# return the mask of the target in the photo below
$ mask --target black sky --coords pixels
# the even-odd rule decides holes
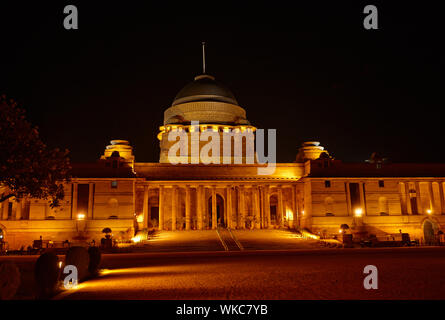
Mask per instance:
[[[134,147],[137,161],[157,162],[159,155],[157,132],[163,120],[163,113],[179,90],[201,72],[201,41],[207,41],[207,71],[230,88],[254,125],[260,128],[276,128],[278,161],[289,162],[294,160],[298,147],[303,141],[318,140],[338,159],[363,162],[374,151],[380,151],[394,161],[444,162],[445,150],[443,144],[444,68],[443,35],[439,8],[432,4],[396,5],[351,1],[326,4],[319,2],[310,7],[284,2],[254,2],[241,5],[229,2],[208,1],[194,5],[173,3],[163,4],[143,4],[138,1],[40,1],[32,3],[8,0],[0,3],[0,92],[18,101],[27,111],[28,118],[40,128],[42,137],[50,146],[70,149],[72,161],[96,161],[111,139],[128,139]],[[364,30],[363,25],[363,9],[366,4],[375,4],[379,10],[379,30]],[[79,11],[79,30],[63,29],[63,7],[74,3]]]

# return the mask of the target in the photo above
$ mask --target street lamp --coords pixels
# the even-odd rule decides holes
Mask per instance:
[[[355,208],[355,216],[357,217],[361,217],[363,212],[361,208],[357,208],[356,210]]]

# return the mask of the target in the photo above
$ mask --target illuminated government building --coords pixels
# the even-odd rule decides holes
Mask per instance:
[[[412,239],[426,240],[439,232],[445,219],[444,183],[445,164],[386,163],[380,162],[347,163],[330,157],[327,151],[317,142],[305,142],[295,153],[295,161],[291,163],[277,163],[274,173],[261,176],[257,171],[265,164],[246,164],[246,157],[242,156],[243,164],[169,164],[168,151],[174,142],[168,141],[168,135],[172,130],[191,135],[195,131],[204,132],[208,130],[221,133],[230,130],[245,134],[243,148],[253,142],[256,129],[247,118],[246,112],[230,91],[211,76],[204,74],[197,77],[177,94],[171,106],[165,110],[163,122],[158,135],[160,146],[160,163],[137,162],[133,155],[131,143],[124,140],[112,140],[96,163],[72,164],[72,181],[65,185],[65,198],[59,208],[51,209],[46,200],[30,199],[13,199],[1,203],[0,220],[0,234],[12,249],[26,247],[41,236],[45,240],[60,241],[82,239],[99,243],[104,228],[110,228],[116,240],[129,240],[142,229],[175,230],[197,230],[216,229],[219,225],[235,229],[306,228],[312,233],[328,237],[338,234],[341,225],[347,224],[351,233],[367,234],[409,233]],[[202,149],[207,142],[190,140],[190,144],[197,143]],[[192,121],[199,121],[199,126],[192,126]],[[295,137],[296,145],[302,143]]]

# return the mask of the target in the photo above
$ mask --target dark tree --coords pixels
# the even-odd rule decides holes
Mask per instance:
[[[69,165],[68,150],[62,151],[58,149],[51,150],[41,141],[37,128],[32,126],[25,118],[25,112],[12,100],[8,100],[4,95],[0,97],[0,203],[12,197],[21,198],[25,196],[42,199],[49,199],[52,207],[58,206],[60,201],[64,197],[63,182],[69,181]]]

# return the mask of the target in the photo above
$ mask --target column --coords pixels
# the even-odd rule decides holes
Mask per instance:
[[[272,227],[271,224],[270,205],[270,196],[269,191],[270,193],[269,186],[265,186],[264,191],[264,200],[265,206],[264,204],[266,222],[266,226],[267,228],[271,228]]]
[[[295,184],[291,186],[292,200],[292,220],[289,225],[293,228],[297,223],[297,207],[296,186]]]
[[[227,194],[226,198],[227,206],[227,227],[230,228],[232,227],[232,187],[233,186],[229,185],[227,187]]]
[[[2,207],[2,212],[0,212],[0,216],[1,218],[1,213],[3,214],[2,219],[3,220],[7,220],[8,218],[8,213],[9,199],[6,200],[1,203]]]
[[[364,182],[359,184],[360,194],[360,204],[362,211],[362,216],[364,216],[366,215],[366,211],[365,194],[364,187],[365,183]]]
[[[245,229],[245,201],[244,186],[240,185],[242,186],[239,186],[239,201],[240,225],[241,229]]]
[[[73,190],[72,203],[71,219],[77,219],[77,194],[78,186],[77,182],[74,182],[72,185]]]
[[[280,227],[284,227],[284,210],[283,199],[282,190],[282,186],[278,186],[277,190],[278,192],[278,214],[280,218]]]
[[[441,209],[441,213],[439,214],[445,214],[445,210],[444,193],[443,182],[439,182],[440,204]]]
[[[424,214],[425,212],[423,210],[423,205],[421,196],[420,191],[420,186],[419,182],[415,182],[416,195],[418,214]]]
[[[400,192],[399,198],[400,196],[401,213],[402,215],[406,215],[407,213],[407,200],[405,187],[405,183],[403,182],[399,182],[399,194]]]
[[[216,187],[214,186],[212,186],[212,229],[216,229],[217,227],[217,215],[216,198]]]
[[[253,197],[252,195],[253,201],[253,207],[255,219],[255,227],[256,229],[260,229],[261,227],[260,220],[260,216],[259,197],[259,193],[258,188],[257,186],[253,186],[252,192],[253,190]]]
[[[148,186],[144,186],[144,190],[143,207],[143,226],[144,228],[148,228],[148,206],[149,190]]]
[[[185,229],[188,230],[192,229],[191,228],[191,203],[190,190],[190,186],[188,185],[186,185],[186,197],[185,201],[186,211],[186,225]]]
[[[172,223],[171,230],[176,230],[177,222],[177,196],[178,198],[177,192],[177,188],[178,187],[174,186],[172,188],[172,202],[171,209],[172,219]]]
[[[94,192],[93,194],[94,187],[94,183],[89,183],[89,193],[88,204],[87,219],[92,219],[93,217],[93,202]]]
[[[198,230],[202,230],[203,228],[203,186],[201,185],[199,185],[197,189],[197,218]]]
[[[164,188],[165,187],[161,186],[159,188],[159,225],[158,230],[163,230],[164,218],[164,210],[163,206],[164,198]]]
[[[432,187],[432,182],[431,181],[427,182],[428,186],[427,184],[428,195],[429,199],[428,198],[429,208],[426,209],[431,209],[433,214],[437,214],[439,212],[436,212],[436,207],[434,203],[435,199],[434,200],[434,195]]]
[[[407,203],[407,213],[408,215],[412,215],[411,199],[411,195],[409,191],[410,191],[410,182],[406,182],[405,187],[405,191],[407,200],[406,205]]]
[[[347,215],[350,216],[352,215],[351,201],[350,194],[350,187],[348,182],[345,182],[345,188],[347,204]]]

